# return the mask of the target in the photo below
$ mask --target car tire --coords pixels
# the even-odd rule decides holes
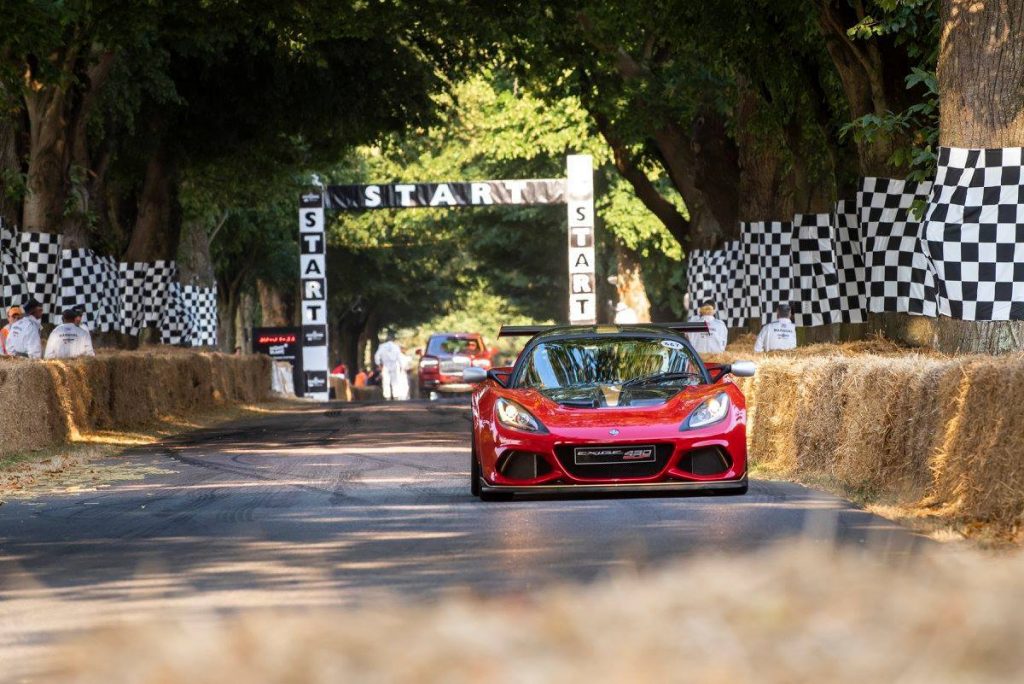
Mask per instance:
[[[474,497],[481,497],[481,488],[480,484],[481,468],[476,454],[475,447],[472,447],[470,456],[471,462],[470,475],[471,481],[470,485],[471,493]]]

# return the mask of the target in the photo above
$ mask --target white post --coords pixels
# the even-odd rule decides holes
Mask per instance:
[[[568,211],[569,318],[570,324],[595,324],[597,309],[595,268],[593,180],[593,163],[591,155],[568,155],[567,162],[566,199]]]
[[[309,191],[300,196],[299,224],[300,230],[300,282],[302,293],[302,336],[303,390],[304,396],[321,401],[329,400],[328,369],[326,263],[325,225],[323,195],[321,191]]]

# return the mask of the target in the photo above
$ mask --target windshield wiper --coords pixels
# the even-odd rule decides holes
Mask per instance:
[[[641,385],[685,379],[693,377],[699,379],[703,379],[699,373],[691,372],[670,372],[666,373],[660,373],[652,375],[634,378],[621,384],[622,389]]]

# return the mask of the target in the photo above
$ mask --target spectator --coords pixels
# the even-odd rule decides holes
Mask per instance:
[[[343,379],[347,377],[347,368],[344,363],[340,363],[331,371],[331,375],[338,376]]]
[[[23,307],[25,315],[19,320],[12,324],[6,342],[6,347],[8,355],[38,359],[42,357],[41,332],[41,319],[43,315],[43,304],[31,298]]]
[[[695,321],[707,323],[708,333],[688,333],[688,337],[695,350],[700,354],[715,353],[720,353],[725,351],[728,339],[728,330],[725,324],[715,316],[716,311],[714,303],[710,300],[705,300],[701,305],[699,312],[701,316]]]
[[[408,359],[395,339],[395,331],[389,331],[385,342],[379,346],[374,356],[374,361],[381,370],[383,398],[387,400],[407,400],[409,391],[406,370]]]
[[[378,386],[382,384],[381,374],[378,368],[370,367],[367,371],[366,386]]]
[[[71,308],[63,311],[62,316],[63,323],[55,328],[49,336],[46,346],[44,355],[46,359],[59,359],[76,358],[82,356],[95,356],[90,333],[81,326],[82,319],[84,312],[77,308]]]
[[[775,321],[764,326],[759,334],[754,347],[754,352],[764,352],[794,349],[797,345],[795,326],[790,320],[791,308],[788,304],[780,304],[777,309]]]
[[[0,331],[0,351],[4,355],[8,355],[6,344],[7,339],[10,332],[11,325],[23,317],[23,312],[22,307],[15,305],[8,308],[7,312],[8,322]]]
[[[368,366],[365,370],[361,370],[356,374],[354,378],[353,383],[355,387],[366,387],[368,383],[369,371],[371,370]]]
[[[639,321],[637,314],[634,309],[633,309],[624,302],[620,301],[615,308],[614,323],[620,325],[628,325],[637,324]]]

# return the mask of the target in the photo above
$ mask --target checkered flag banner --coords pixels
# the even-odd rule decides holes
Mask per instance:
[[[25,286],[18,250],[19,241],[16,233],[5,225],[0,225],[0,269],[2,269],[2,302],[3,314],[6,315],[6,309],[11,306],[23,304],[27,298],[27,290]]]
[[[753,223],[754,230],[758,233],[758,260],[757,264],[759,279],[760,309],[761,321],[764,325],[771,321],[779,304],[790,303],[792,284],[792,224],[788,222],[771,221]]]
[[[836,203],[832,219],[835,232],[834,241],[841,313],[841,321],[845,323],[862,323],[866,321],[867,301],[866,273],[861,241],[856,202],[852,200],[843,200]]]
[[[189,332],[189,337],[192,346],[198,347],[203,346],[215,347],[218,343],[217,334],[218,313],[217,304],[216,286],[210,287],[204,287],[192,285],[184,285],[181,290],[186,309],[192,313],[192,326]]]
[[[939,286],[939,312],[943,315],[964,320],[1024,320],[1024,181],[1022,177],[1022,148],[967,149],[942,147],[939,151],[937,173],[925,222],[925,247],[936,272]]]
[[[710,280],[707,274],[707,250],[693,249],[687,256],[687,292],[689,296],[690,308],[690,313],[695,314],[700,302],[711,297],[708,288]]]
[[[20,232],[17,237],[17,247],[23,281],[25,299],[34,298],[44,304],[44,310],[52,314],[57,305],[59,285],[61,250],[61,236],[57,234],[34,232]]]
[[[84,323],[90,330],[101,332],[114,332],[121,329],[121,296],[117,261],[112,257],[101,257],[90,249],[76,249],[62,251],[59,310],[78,306],[85,312]],[[52,320],[60,319],[60,311],[53,311]]]
[[[924,252],[921,221],[912,213],[912,206],[918,199],[927,200],[932,184],[885,178],[864,178],[857,196],[857,207],[868,286],[868,309],[872,312],[903,312],[934,317],[937,311],[937,288],[933,267]]]
[[[745,222],[741,224],[741,257],[745,268],[744,283],[746,294],[746,307],[742,314],[743,320],[757,319],[761,318],[759,265],[760,243],[760,234],[758,226],[764,225]]]
[[[817,214],[798,214],[794,217],[791,255],[792,267],[790,300],[793,307],[793,323],[798,326],[814,326],[831,324],[842,321],[841,304],[835,259],[832,217],[829,213]]]
[[[147,283],[149,264],[142,262],[120,262],[118,275],[119,287],[121,298],[121,332],[136,337],[145,325],[145,307]]]
[[[187,305],[182,292],[183,287],[176,278],[163,284],[162,303],[159,309],[159,317],[157,325],[161,335],[161,343],[179,346],[191,346],[191,333],[196,324],[194,312]]]
[[[692,250],[688,260],[688,287],[692,312],[696,312],[701,301],[710,300],[714,302],[717,308],[717,316],[729,327],[739,327],[745,325],[750,307],[750,301],[746,286],[746,269],[744,265],[743,244],[738,239],[727,243],[719,250]]]

